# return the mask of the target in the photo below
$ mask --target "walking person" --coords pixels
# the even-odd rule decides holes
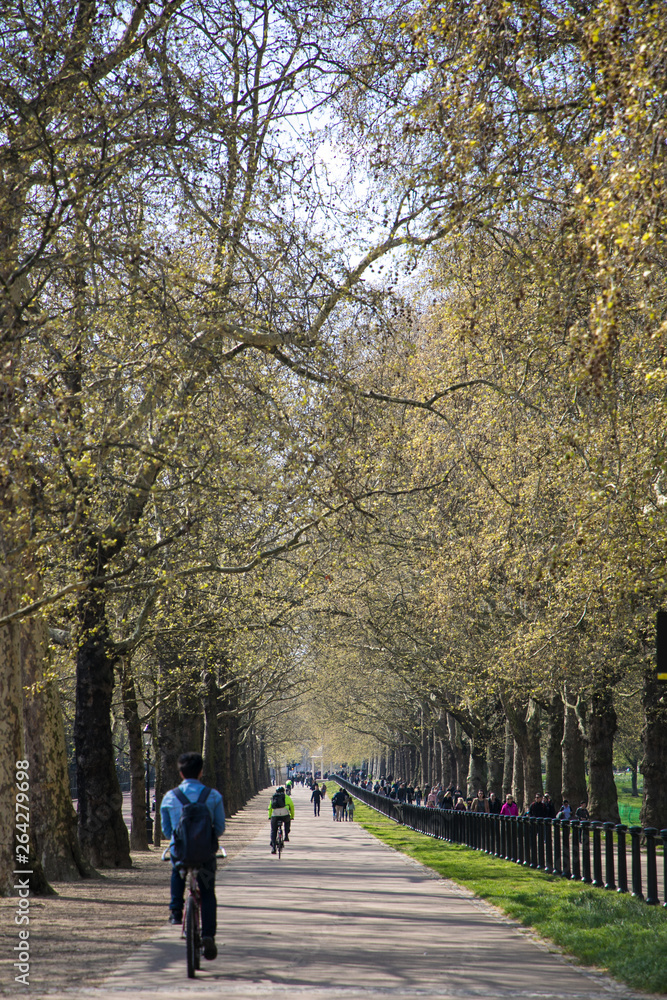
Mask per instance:
[[[322,796],[318,785],[315,784],[312,791],[311,800],[313,804],[314,808],[314,816],[319,817],[320,815],[320,804]]]
[[[489,805],[487,800],[485,797],[483,789],[479,789],[476,797],[472,799],[470,807],[470,812],[481,812],[479,813],[489,812]]]
[[[332,797],[332,802],[334,814],[334,820],[340,822],[343,820],[343,816],[346,800],[346,792],[341,787]]]
[[[517,816],[519,812],[518,805],[511,794],[507,794],[505,802],[501,807],[500,814],[504,816]]]

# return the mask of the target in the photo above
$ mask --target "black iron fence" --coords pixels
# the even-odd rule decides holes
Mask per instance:
[[[399,823],[422,834],[483,851],[489,855],[551,874],[622,893],[631,892],[632,896],[651,905],[659,905],[658,846],[662,846],[662,882],[663,905],[667,908],[667,831],[620,824],[466,812],[409,805],[362,788],[336,776],[335,780],[361,801]],[[631,881],[628,886],[628,859]]]

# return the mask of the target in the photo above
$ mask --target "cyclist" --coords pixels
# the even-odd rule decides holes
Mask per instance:
[[[280,785],[273,794],[269,804],[268,815],[271,824],[270,845],[272,854],[276,854],[276,839],[279,820],[283,819],[285,831],[284,841],[288,843],[291,823],[294,817],[294,805],[292,799],[286,792],[284,788]]]
[[[170,847],[174,844],[173,835],[178,825],[184,805],[175,794],[179,790],[190,802],[196,802],[205,787],[200,780],[203,769],[203,759],[199,753],[189,752],[181,755],[178,760],[178,766],[182,781],[178,788],[168,791],[163,798],[160,809],[162,832],[171,839]],[[215,894],[215,878],[216,862],[214,857],[199,868],[198,879],[201,896],[201,929],[204,957],[209,960],[216,959],[217,949],[215,944],[217,905]],[[179,867],[172,860],[170,916],[170,924],[181,924],[184,901],[185,880],[181,875]],[[221,795],[216,789],[210,788],[205,802],[211,816],[212,827],[216,837],[221,835],[225,828],[224,803]]]

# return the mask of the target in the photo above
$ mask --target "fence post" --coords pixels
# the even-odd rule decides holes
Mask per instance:
[[[598,822],[591,823],[593,835],[593,880],[592,885],[598,887],[603,887],[602,867],[601,856],[601,824]]]
[[[536,836],[537,834],[537,868],[544,871],[545,869],[545,819],[541,816],[537,821]]]
[[[557,875],[562,875],[561,836],[561,820],[554,819],[552,822],[554,841],[554,860],[553,873]]]
[[[610,890],[616,890],[614,870],[614,823],[607,822],[602,825],[605,832],[605,889]]]
[[[572,874],[570,868],[570,847],[569,843],[570,835],[570,824],[569,820],[561,820],[562,830],[562,876],[570,880]]]
[[[537,817],[530,817],[528,820],[529,857],[529,867],[534,869],[538,867],[537,833],[537,825],[538,821]]]
[[[589,821],[581,821],[582,866],[582,875],[581,880],[586,884],[590,884],[592,880],[591,875],[590,837],[590,825]]]
[[[552,818],[547,818],[544,822],[545,848],[546,848],[545,863],[545,871],[550,874],[554,873],[553,846],[553,830],[554,826]]]
[[[581,881],[580,854],[579,844],[580,842],[580,821],[575,819],[571,821],[571,851],[572,871],[571,878],[577,881]]]
[[[617,860],[618,880],[617,893],[628,893],[626,838],[627,826],[621,824],[616,825],[617,839]]]
[[[667,829],[663,829],[659,832],[663,843],[663,893],[664,897],[663,906],[667,908]]]
[[[524,866],[530,866],[531,860],[531,839],[530,826],[531,818],[526,814],[521,820],[521,827],[524,843]]]
[[[659,903],[657,879],[656,848],[656,837],[658,833],[657,829],[653,828],[645,828],[644,833],[646,844],[647,882],[647,888],[646,903],[649,905],[656,905]]]
[[[631,839],[632,880],[632,896],[643,901],[642,883],[641,860],[640,838],[642,833],[642,828],[638,826],[629,827],[629,832]]]

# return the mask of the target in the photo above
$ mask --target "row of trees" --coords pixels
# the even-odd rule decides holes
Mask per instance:
[[[541,761],[546,760],[548,789],[575,799],[587,790],[594,816],[618,820],[613,770],[615,734],[641,703],[645,792],[643,822],[661,828],[667,819],[665,772],[667,705],[655,671],[655,611],[664,603],[664,353],[665,99],[654,49],[665,13],[633,4],[563,5],[557,12],[543,4],[438,4],[406,17],[395,37],[382,22],[383,64],[360,103],[356,128],[375,145],[375,170],[391,191],[397,165],[429,189],[450,232],[429,254],[414,283],[401,289],[405,307],[390,348],[368,379],[401,413],[364,440],[362,452],[396,462],[396,503],[364,506],[370,524],[383,523],[385,548],[361,579],[358,538],[346,556],[348,633],[335,654],[321,649],[340,677],[339,717],[383,743],[385,761],[411,747],[400,773],[429,780],[433,773],[460,781],[467,765],[456,726],[469,743],[470,786],[486,783],[500,791],[507,730],[514,753],[514,789],[530,798],[542,787]],[[387,97],[382,114],[369,115],[379,92]]]
[[[107,0],[8,4],[2,52],[0,170],[2,391],[0,397],[0,730],[0,869],[5,886],[11,871],[14,761],[33,762],[34,855],[50,872],[129,864],[129,845],[118,798],[112,716],[122,710],[133,761],[135,817],[141,798],[139,735],[150,724],[159,750],[159,782],[169,784],[182,742],[202,741],[210,774],[237,806],[266,779],[266,757],[314,724],[313,704],[375,740],[403,746],[452,718],[480,748],[505,737],[506,722],[520,751],[527,795],[539,784],[538,717],[561,719],[586,740],[593,807],[606,818],[615,809],[609,771],[619,694],[643,691],[645,822],[665,825],[666,708],[652,669],[652,617],[664,593],[663,518],[664,102],[659,44],[665,13],[645,6],[512,3],[357,5],[168,0],[121,9]],[[73,837],[59,696],[72,691],[79,830]],[[294,699],[308,700],[304,724]]]

